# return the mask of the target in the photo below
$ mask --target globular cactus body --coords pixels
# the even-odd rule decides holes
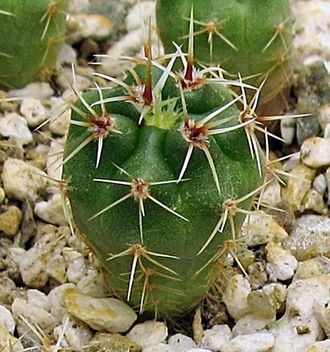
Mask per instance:
[[[258,86],[266,79],[262,92],[261,98],[264,103],[273,98],[289,83],[289,78],[291,73],[289,56],[291,43],[291,21],[289,0],[208,0],[206,4],[205,0],[157,0],[157,23],[161,39],[167,52],[173,51],[173,42],[182,45],[185,51],[188,45],[189,19],[193,12],[195,50],[194,55],[197,62],[204,64],[221,65],[228,73],[237,77],[238,73],[251,84]]]
[[[65,13],[68,0],[1,0],[0,7],[0,89],[5,89],[18,88],[34,81],[47,79],[53,72],[59,50],[64,41],[65,29]]]
[[[97,89],[79,96],[79,100],[73,108],[71,124],[64,159],[64,178],[68,185],[68,192],[75,222],[102,263],[109,278],[110,286],[115,293],[142,311],[154,311],[167,314],[183,312],[192,307],[203,297],[212,283],[217,266],[216,262],[225,252],[222,245],[237,234],[244,218],[244,210],[250,209],[255,191],[263,182],[263,176],[250,152],[246,135],[235,101],[224,86],[218,82],[198,85],[193,89],[183,88],[181,94],[176,81],[170,76],[159,86],[166,69],[141,65],[135,69],[121,86],[110,89]],[[137,98],[136,92],[143,92]]]

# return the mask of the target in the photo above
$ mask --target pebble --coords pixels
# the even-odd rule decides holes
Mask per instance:
[[[215,325],[210,329],[205,330],[202,338],[201,347],[214,351],[222,351],[223,348],[226,343],[232,338],[232,334],[231,330],[228,325],[222,324],[224,325]]]
[[[56,193],[47,201],[37,202],[34,208],[34,212],[38,217],[46,222],[56,225],[63,225],[68,224],[63,210],[63,202],[61,194]]]
[[[266,247],[266,256],[267,260],[266,271],[268,272],[271,281],[276,281],[278,280],[283,281],[291,279],[294,275],[296,269],[298,265],[297,259],[287,250],[283,249],[281,243],[277,243],[269,242]]]
[[[325,126],[324,133],[324,138],[329,139],[330,139],[330,123],[329,123]]]
[[[330,308],[329,306],[330,302],[330,298],[329,296],[327,302],[320,303],[316,302],[315,303],[314,309],[316,317],[324,332],[327,337],[330,338]]]
[[[42,288],[47,282],[50,276],[60,283],[64,283],[66,280],[66,268],[64,259],[62,255],[63,248],[65,247],[70,231],[68,227],[61,227],[57,228],[51,225],[44,225],[39,231],[40,238],[36,241],[32,247],[27,250],[17,247],[10,248],[10,252],[11,256],[18,266],[23,282],[28,286],[35,288]]]
[[[7,113],[4,117],[0,118],[0,134],[5,137],[12,137],[16,138],[17,142],[22,145],[27,145],[33,141],[33,137],[28,127],[27,120],[23,117],[14,112],[12,113]]]
[[[16,338],[11,334],[9,333],[5,327],[1,324],[0,325],[0,346],[1,352],[20,352],[24,351],[24,348],[20,340]]]
[[[271,333],[260,332],[255,334],[250,334],[238,336],[235,337],[227,343],[221,351],[222,352],[267,352],[273,347],[274,343],[274,337]]]
[[[158,343],[156,344],[147,346],[144,348],[143,348],[142,352],[176,352],[176,351],[175,347],[173,347],[167,344],[163,343]]]
[[[330,339],[328,339],[326,340],[317,342],[307,348],[306,352],[329,352],[330,350]]]
[[[90,341],[93,336],[93,334],[89,327],[84,323],[75,318],[64,315],[62,321],[61,325],[57,326],[54,330],[53,334],[57,341],[61,340],[60,346],[65,348],[72,349],[77,350],[75,349],[81,348],[80,349],[88,345]]]
[[[74,40],[75,42],[79,41],[83,38],[92,38],[96,40],[100,40],[105,39],[109,37],[113,31],[113,25],[110,19],[106,16],[102,14],[81,14],[81,13],[73,16],[74,20],[78,22],[78,27],[74,35]]]
[[[71,283],[66,283],[58,286],[57,286],[50,291],[48,295],[49,309],[50,312],[53,316],[56,321],[56,325],[60,325],[62,321],[63,317],[67,315],[67,311],[63,302],[63,295],[65,290],[69,288],[75,288],[75,285]]]
[[[330,281],[330,276],[325,275],[317,277],[296,281],[289,286],[287,290],[286,309],[285,315],[272,326],[270,331],[275,337],[275,343],[272,352],[283,352],[283,345],[287,351],[294,352],[305,352],[309,346],[318,340],[322,340],[324,334],[315,314],[315,310],[316,304],[324,305],[329,301]]]
[[[16,324],[12,314],[10,310],[4,306],[2,305],[0,305],[0,326],[3,326],[8,332],[12,334],[14,333]],[[0,345],[1,347],[1,343]]]
[[[287,202],[291,206],[294,211],[300,211],[301,209],[304,197],[311,188],[312,181],[314,180],[315,174],[315,170],[310,168],[303,164],[299,164],[299,165],[293,168],[290,172],[290,178],[288,176],[287,187],[283,188],[282,192],[283,200]]]
[[[90,1],[88,0],[70,0],[68,4],[68,12],[71,14],[86,12],[88,11],[90,5]]]
[[[77,251],[76,251],[71,248],[64,248],[63,252],[63,256],[67,264],[67,272],[66,270],[67,279],[69,282],[77,284],[85,275],[87,271],[87,268],[82,254]]]
[[[300,153],[302,162],[306,165],[315,169],[330,165],[330,139],[323,138],[319,137],[313,137],[304,141],[304,143],[302,144]]]
[[[288,250],[299,260],[305,260],[325,254],[330,253],[330,219],[329,217],[311,214],[306,214],[298,218],[289,238],[283,243],[283,247]]]
[[[22,212],[18,207],[14,206],[8,206],[8,207],[4,212],[0,214],[0,231],[1,231],[6,235],[11,237],[16,235],[19,229],[22,219]]]
[[[89,268],[91,269],[88,269],[85,276],[77,283],[77,287],[81,292],[85,294],[96,298],[101,297],[106,297],[108,292],[108,286],[103,275],[97,270],[93,268]]]
[[[312,189],[310,190],[309,190],[304,198],[301,208],[302,212],[306,210],[312,210],[317,213],[325,215],[327,215],[328,211],[328,208],[325,203],[322,195],[313,189]]]
[[[249,334],[257,333],[264,330],[274,322],[274,318],[265,318],[258,314],[250,313],[239,319],[236,323],[232,330],[234,336],[244,335]],[[260,306],[259,308],[258,306],[258,310],[255,311],[259,313]]]
[[[92,328],[96,330],[104,330],[115,333],[118,332],[126,332],[132,325],[137,317],[134,311],[124,303],[117,299],[113,298],[95,298],[82,294],[77,289],[69,288],[64,291],[63,300],[65,306],[69,313],[83,321]]]
[[[128,32],[131,32],[138,29],[142,27],[147,23],[149,22],[149,19],[151,19],[151,26],[155,25],[155,2],[153,1],[145,1],[137,3],[130,8],[125,20],[126,27]]]
[[[54,180],[61,180],[62,178],[63,164],[63,153],[65,140],[62,138],[60,139],[55,139],[51,141],[48,157],[47,155],[46,167],[47,175]]]
[[[23,98],[28,97],[26,98],[32,97],[41,101],[45,100],[49,98],[54,95],[54,92],[49,83],[43,82],[33,82],[20,89],[15,89],[8,92],[9,97]]]
[[[1,186],[0,189],[0,204],[2,204],[4,202],[6,195],[4,190]]]
[[[281,190],[281,186],[277,179],[275,178],[268,184],[267,184],[263,190],[260,195],[260,201],[262,204],[266,204],[270,206],[275,207],[282,201]]]
[[[49,311],[49,300],[45,293],[44,293],[41,291],[34,289],[28,289],[26,292],[26,299],[28,303],[35,306],[45,310]]]
[[[243,239],[247,246],[252,247],[268,243],[269,242],[281,242],[287,238],[288,236],[287,232],[279,225],[274,221],[273,217],[269,215],[262,211],[254,211],[251,215],[247,216],[244,222],[241,235]]]
[[[47,116],[46,115],[46,111],[40,100],[33,98],[24,98],[21,103],[20,110],[21,114],[26,118],[28,126],[31,127],[35,127],[37,126],[46,120]]]
[[[176,352],[184,352],[188,349],[191,348],[196,347],[196,344],[193,339],[187,336],[180,333],[173,335],[168,339],[168,345],[169,345],[174,347]]]
[[[328,0],[313,0],[312,2],[292,1],[292,8],[294,16],[294,20],[293,53],[293,62],[296,62],[297,67],[303,62],[305,58],[311,55],[319,55],[321,52],[325,59],[330,60],[330,36],[329,32],[330,20],[330,12]]]
[[[76,66],[77,58],[77,54],[75,50],[69,45],[65,43],[62,46],[61,50],[58,57],[58,63],[62,65],[69,64],[75,64]]]
[[[330,167],[328,168],[327,169],[325,175],[327,184],[328,194],[328,205],[330,205]]]
[[[315,178],[313,182],[313,189],[319,193],[322,197],[325,194],[327,186],[327,183],[326,176],[322,173],[315,177]]]
[[[324,257],[316,257],[314,258],[299,262],[293,281],[310,278],[320,276],[326,274],[330,274],[330,262],[328,258]]]
[[[0,302],[2,302],[4,304],[9,305],[12,303],[13,299],[13,295],[15,295],[16,290],[16,286],[13,280],[8,277],[4,275],[3,275],[1,276],[0,277]]]
[[[330,122],[330,103],[329,103],[322,105],[319,110],[318,118],[319,124],[323,132],[324,132],[326,127]]]
[[[296,133],[296,119],[291,117],[287,117],[280,120],[280,126],[281,136],[284,141],[284,142],[286,145],[290,145],[292,143]]]
[[[165,342],[168,335],[168,330],[166,324],[162,322],[152,321],[151,320],[140,324],[135,325],[129,332],[126,336],[131,340],[144,348],[148,346],[154,345],[156,344]]]
[[[248,305],[247,298],[251,291],[250,282],[240,274],[237,275],[235,275],[229,279],[224,291],[223,296],[223,301],[229,313],[236,321],[248,313],[249,309]]]
[[[53,105],[51,112],[53,114],[52,116],[56,115],[56,118],[52,120],[50,124],[49,125],[49,130],[54,134],[59,136],[63,136],[67,134],[70,123],[71,110],[69,109],[68,109],[63,112],[60,110],[59,104],[57,105]]]
[[[5,191],[7,196],[23,201],[35,201],[41,192],[45,189],[47,182],[46,177],[43,177],[45,173],[39,169],[23,161],[18,159],[9,158],[4,162],[1,176]]]
[[[308,139],[318,135],[320,130],[318,120],[316,116],[309,117],[305,117],[297,118],[296,130],[296,134],[297,140],[298,145],[302,145],[304,141]],[[298,108],[303,114],[307,111],[312,111],[312,106],[307,105],[306,107],[302,105],[306,102],[309,103],[308,99],[302,94],[299,97]],[[313,100],[309,95],[308,97],[312,105]]]
[[[90,347],[87,352],[98,352],[102,351],[117,352],[123,351],[128,352],[141,352],[142,348],[130,340],[125,336],[116,333],[112,334],[101,332],[97,332],[94,337],[89,343]]]
[[[17,323],[17,328],[21,336],[29,329],[25,321],[26,321],[32,325],[36,324],[44,333],[49,334],[52,332],[56,325],[56,322],[54,318],[48,311],[33,304],[28,303],[26,299],[15,298],[11,307],[12,312],[15,319]]]
[[[74,77],[75,77],[73,82],[73,78],[72,69],[67,67],[62,69],[61,73],[56,77],[56,82],[60,87],[63,90],[71,89],[72,91],[72,87],[74,84],[74,88],[79,91],[84,91],[88,89],[90,87],[91,83],[90,79],[82,75],[75,73]]]

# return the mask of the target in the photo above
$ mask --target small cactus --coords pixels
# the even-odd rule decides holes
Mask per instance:
[[[53,72],[59,50],[64,41],[65,29],[65,13],[67,4],[67,0],[1,0],[0,7],[0,89],[8,89],[21,87],[31,82],[39,80],[46,80]]]
[[[261,128],[255,114],[259,91],[254,90],[256,94],[253,104],[248,104],[245,91],[251,88],[240,81],[228,82],[218,76],[217,68],[210,74],[210,69],[198,72],[179,49],[171,57],[166,67],[152,60],[150,50],[146,46],[144,62],[134,68],[123,82],[99,73],[95,74],[117,84],[110,89],[101,88],[96,84],[95,90],[82,94],[75,90],[79,100],[72,106],[71,124],[64,156],[64,177],[75,223],[84,235],[86,241],[102,263],[114,293],[126,300],[141,312],[150,311],[162,314],[177,314],[186,311],[201,300],[214,280],[218,260],[226,254],[226,241],[235,241],[241,225],[264,181],[264,160],[257,139],[254,134],[254,127]],[[236,84],[241,90],[242,95],[234,99],[225,86],[229,83]],[[185,69],[182,75],[171,71],[175,61],[180,59],[184,62]],[[241,99],[245,108],[240,112],[234,104]]]
[[[173,42],[181,46],[186,50],[188,43],[189,21],[192,10],[193,14],[195,53],[196,62],[204,64],[219,65],[233,78],[239,73],[247,82],[256,86],[264,85],[261,94],[261,101],[265,103],[275,97],[288,84],[291,73],[290,63],[291,29],[291,14],[288,0],[210,0],[206,2],[202,0],[157,0],[157,24],[160,36],[167,52],[173,52]]]

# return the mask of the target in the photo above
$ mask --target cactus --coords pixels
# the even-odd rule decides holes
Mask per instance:
[[[67,4],[67,0],[1,0],[0,7],[0,89],[8,89],[21,87],[31,82],[39,80],[46,80],[53,72],[59,50],[64,40],[65,30],[65,13]]]
[[[237,76],[237,72],[246,79],[248,83],[258,86],[263,85],[261,100],[264,103],[272,99],[288,85],[291,72],[290,62],[291,30],[291,21],[289,0],[271,0],[267,1],[259,0],[207,0],[207,6],[204,0],[158,0],[156,10],[158,30],[166,51],[169,52],[173,51],[173,42],[182,46],[186,50],[188,43],[188,33],[190,12],[193,8],[194,24],[195,58],[198,63],[206,64],[219,65],[231,75]]]
[[[162,314],[179,314],[189,309],[202,299],[216,276],[217,262],[226,252],[226,242],[235,240],[245,216],[251,208],[254,197],[263,185],[264,173],[264,159],[253,131],[257,124],[255,109],[258,98],[258,90],[252,105],[247,103],[246,92],[250,87],[240,81],[228,82],[219,76],[216,67],[210,76],[209,69],[198,72],[186,59],[179,47],[165,67],[151,59],[150,48],[146,47],[146,59],[129,72],[126,79],[121,81],[96,72],[96,76],[112,81],[116,85],[110,89],[101,88],[96,84],[95,90],[82,94],[75,90],[78,100],[72,107],[72,116],[64,157],[64,175],[74,220],[90,247],[102,263],[114,293],[141,311],[151,311]],[[229,82],[241,88],[241,96],[233,98],[226,87]],[[172,72],[175,61],[180,59],[184,62],[185,69],[182,75]],[[245,108],[240,113],[235,104],[241,98]]]

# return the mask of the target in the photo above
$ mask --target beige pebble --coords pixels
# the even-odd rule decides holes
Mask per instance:
[[[318,137],[311,137],[304,141],[301,147],[301,151],[300,153],[302,162],[306,165],[315,169],[330,165],[330,139]]]
[[[167,338],[168,334],[167,326],[163,322],[151,321],[152,320],[139,324],[135,325],[126,336],[131,340],[144,348],[145,347],[154,345],[165,342],[166,338]]]
[[[290,172],[291,177],[288,177],[287,185],[282,191],[283,200],[290,204],[294,211],[300,211],[302,207],[303,200],[307,193],[311,188],[312,182],[315,176],[315,170],[310,168],[303,164],[299,164],[299,165],[293,168]]]
[[[0,231],[3,231],[5,235],[9,236],[13,236],[16,235],[19,229],[21,223],[22,217],[22,213],[20,209],[18,207],[14,206],[9,206],[4,212],[0,214]]]
[[[24,348],[20,340],[11,335],[4,326],[5,325],[0,324],[0,348],[1,352],[20,352],[24,351]]]
[[[31,201],[35,201],[41,191],[45,189],[47,183],[47,179],[43,176],[45,173],[39,169],[21,160],[9,158],[4,163],[2,172],[1,176],[4,186],[5,191],[7,195],[16,199],[24,201],[28,200]]]
[[[63,292],[63,301],[65,306],[69,313],[83,321],[92,328],[96,330],[104,330],[115,333],[116,332],[126,332],[132,325],[137,317],[134,311],[124,303],[117,299],[113,298],[95,298],[82,294],[77,289],[69,288]]]

